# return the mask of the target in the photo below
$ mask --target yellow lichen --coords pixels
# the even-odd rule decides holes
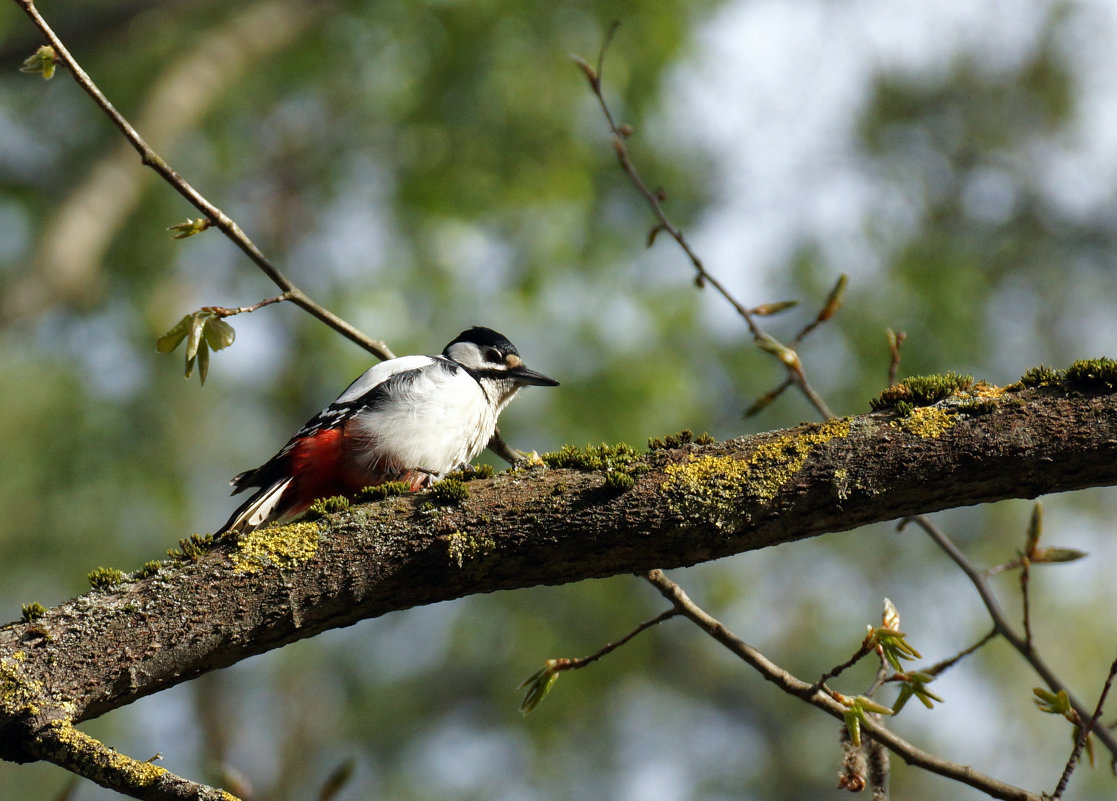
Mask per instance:
[[[930,406],[914,408],[909,415],[891,423],[892,426],[907,431],[924,439],[937,438],[954,426],[956,422],[956,415],[948,410],[939,407]]]
[[[688,462],[668,466],[665,470],[667,477],[661,488],[669,497],[673,509],[688,517],[694,516],[718,527],[725,527],[736,521],[741,501],[764,502],[773,499],[781,488],[801,470],[814,447],[849,435],[850,419],[840,419],[801,428],[759,443],[748,457],[740,459],[729,456],[706,455],[698,457],[691,456]]]
[[[147,762],[142,762],[120,753],[73,727],[69,720],[62,720],[52,724],[53,738],[64,752],[57,755],[59,764],[74,766],[81,775],[109,786],[114,786],[123,783],[132,788],[143,788],[151,785],[168,773],[166,769]]]
[[[982,382],[977,382],[967,394],[977,399],[990,400],[999,398],[1008,392],[1006,388]]]
[[[282,526],[258,529],[242,536],[237,542],[237,550],[230,555],[234,571],[240,573],[255,573],[268,567],[275,567],[279,569],[291,569],[312,558],[318,549],[319,527],[316,522],[301,522]]]
[[[42,682],[37,680],[29,680],[24,677],[17,662],[11,659],[0,659],[0,707],[8,715],[13,716],[21,714],[37,715],[44,690]]]
[[[490,537],[469,535],[459,530],[456,530],[449,535],[447,540],[449,557],[460,568],[468,561],[480,555],[484,555],[493,550],[496,544],[494,539]]]

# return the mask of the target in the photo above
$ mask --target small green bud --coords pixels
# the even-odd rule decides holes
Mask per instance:
[[[49,80],[53,77],[56,65],[60,62],[52,46],[48,45],[43,45],[33,54],[25,60],[20,68],[21,73],[41,73],[44,80]]]
[[[1033,701],[1042,712],[1053,714],[1068,715],[1071,709],[1066,689],[1055,692],[1037,686],[1033,691],[1035,697]]]
[[[521,714],[526,715],[535,709],[547,695],[558,677],[558,672],[556,668],[557,660],[547,660],[542,668],[534,673],[522,682],[517,689],[522,689],[527,687],[527,691],[519,706]]]
[[[181,239],[191,237],[204,231],[213,226],[212,221],[208,218],[189,219],[182,222],[168,227],[166,230],[176,232],[172,235],[174,239]]]

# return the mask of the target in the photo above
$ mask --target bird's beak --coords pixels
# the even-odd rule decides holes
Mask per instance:
[[[552,386],[558,386],[559,382],[527,367],[522,364],[510,370],[508,374],[519,385]]]

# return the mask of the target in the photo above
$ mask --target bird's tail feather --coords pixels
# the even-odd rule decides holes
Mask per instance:
[[[250,532],[286,514],[289,510],[286,505],[280,504],[293,478],[287,477],[260,489],[235,511],[223,527],[217,532],[216,537],[229,532],[244,534]]]

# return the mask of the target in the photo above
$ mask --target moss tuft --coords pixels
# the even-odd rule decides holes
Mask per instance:
[[[316,499],[307,510],[302,517],[303,520],[308,522],[318,520],[328,515],[344,511],[350,508],[351,502],[347,497],[339,495]]]
[[[443,506],[450,506],[459,505],[469,498],[470,492],[463,482],[455,478],[447,477],[435,484],[430,491],[430,497],[433,502]]]
[[[1062,386],[1064,375],[1063,371],[1054,369],[1043,365],[1038,365],[1027,370],[1020,378],[1020,384],[1027,388],[1042,387],[1058,387]]]
[[[633,448],[625,443],[620,443],[613,445],[603,443],[597,446],[589,445],[581,449],[568,445],[564,446],[560,451],[542,454],[541,460],[550,468],[562,468],[589,471],[607,470],[630,466],[639,460],[640,454]]]
[[[99,567],[87,573],[87,578],[91,586],[95,590],[107,590],[124,582],[126,577],[124,572],[115,568]]]
[[[650,438],[648,441],[648,450],[659,450],[676,449],[692,442],[694,438],[693,433],[690,429],[685,429],[673,435],[666,435],[661,438]]]
[[[357,492],[354,497],[354,503],[367,503],[384,500],[389,497],[404,495],[410,492],[411,488],[408,482],[397,481],[368,486]]]
[[[873,411],[879,411],[897,407],[898,403],[904,402],[916,407],[931,405],[947,398],[956,393],[970,389],[974,385],[973,376],[949,372],[941,375],[921,376],[914,376],[885,389],[878,397],[870,400],[870,406]]]
[[[40,619],[46,614],[47,610],[44,606],[37,602],[22,605],[21,610],[21,618],[23,622],[30,623]]]
[[[605,474],[604,487],[605,489],[615,493],[620,494],[632,489],[635,484],[635,479],[631,473],[620,471],[611,471]]]
[[[701,446],[712,444],[717,441],[709,434],[705,432],[695,437],[690,429],[685,429],[676,434],[665,436],[661,438],[649,438],[648,443],[648,450],[661,450],[676,449],[691,443]]]
[[[1108,393],[1117,390],[1117,361],[1103,357],[1101,358],[1076,361],[1067,368],[1064,374],[1064,385],[1065,389]]]
[[[170,549],[166,552],[173,561],[197,561],[209,550],[213,547],[215,541],[212,534],[203,535],[193,534],[188,538],[179,540],[179,549]]]
[[[162,567],[162,563],[158,561],[149,561],[144,564],[142,568],[133,574],[133,578],[138,580],[147,578],[157,574]]]
[[[459,470],[449,473],[443,480],[452,478],[461,481],[469,481],[479,479],[487,479],[492,477],[495,471],[492,465],[483,463],[475,465],[468,465]]]

